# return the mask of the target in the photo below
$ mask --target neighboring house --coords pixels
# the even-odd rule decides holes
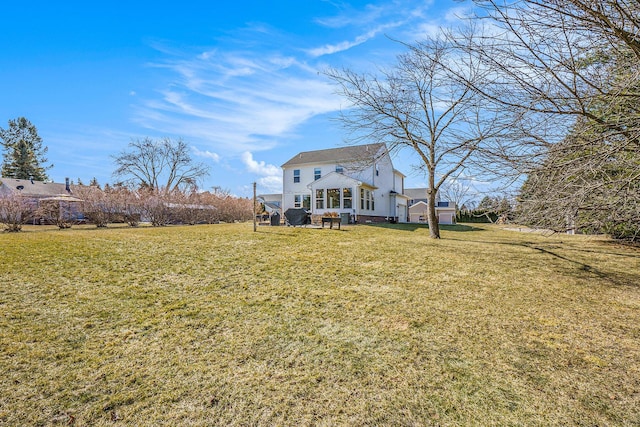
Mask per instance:
[[[424,223],[428,222],[428,208],[427,188],[414,188],[412,189],[406,189],[405,194],[410,197],[409,208],[409,221],[413,223]],[[455,224],[456,214],[456,210],[455,203],[446,201],[441,201],[439,193],[436,196],[436,215],[440,224]]]
[[[371,144],[313,151],[301,152],[282,165],[283,173],[283,183],[282,208],[283,212],[290,208],[305,208],[314,215],[321,215],[331,212],[337,213],[351,222],[406,222],[408,218],[408,198],[404,193],[404,175],[393,167],[392,161],[384,143]]]
[[[282,203],[282,194],[264,194],[257,196],[258,201],[263,204],[267,213],[272,214],[277,213],[282,216],[283,212],[281,211]]]
[[[37,181],[25,179],[4,178],[0,178],[0,195],[7,194],[20,194],[25,199],[36,202],[41,199],[63,196],[68,196],[72,195],[69,180],[67,179],[65,184],[42,181]]]
[[[38,208],[43,201],[49,201],[62,204],[67,213],[75,218],[79,216],[77,199],[73,196],[69,180],[67,178],[65,184],[42,181],[37,181],[26,179],[0,178],[0,196],[11,194],[18,194],[31,205],[34,210]]]

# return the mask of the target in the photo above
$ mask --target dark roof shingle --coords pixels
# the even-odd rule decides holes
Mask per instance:
[[[354,146],[350,146],[328,149],[302,152],[296,155],[281,166],[284,168],[297,165],[301,165],[313,163],[335,163],[357,161],[370,160],[379,153],[380,149],[385,146],[384,143],[369,144]]]
[[[39,181],[33,181],[26,179],[0,178],[0,185],[14,192],[18,191],[23,195],[35,197],[47,197],[68,194],[65,184]]]

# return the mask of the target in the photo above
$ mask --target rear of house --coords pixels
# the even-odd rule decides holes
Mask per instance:
[[[369,222],[406,222],[408,218],[408,198],[404,193],[404,181],[405,175],[394,168],[385,144],[372,144],[313,151],[301,152],[282,165],[283,173],[283,187],[282,208],[284,212],[290,208],[303,208],[318,216],[335,213],[341,216],[344,221],[364,223]]]

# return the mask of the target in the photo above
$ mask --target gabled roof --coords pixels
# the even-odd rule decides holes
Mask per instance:
[[[66,189],[66,184],[38,181],[34,181],[26,179],[0,178],[0,187],[4,187],[5,191],[7,189],[14,193],[18,193],[26,196],[35,197],[49,197],[67,194],[70,194]]]
[[[379,155],[381,148],[386,148],[384,142],[364,145],[352,146],[312,151],[301,152],[282,165],[283,168],[299,165],[309,164],[330,163],[343,163],[358,161],[370,161],[375,159],[375,156]]]
[[[312,189],[318,186],[322,186],[323,183],[328,180],[333,179],[337,177],[342,180],[346,183],[350,183],[357,186],[362,186],[374,190],[379,188],[377,187],[362,181],[338,172],[331,172],[323,176],[307,185],[307,188]]]
[[[418,201],[409,207],[409,209],[410,209],[423,205],[424,205],[425,210],[428,206],[428,204],[426,202],[422,201]]]

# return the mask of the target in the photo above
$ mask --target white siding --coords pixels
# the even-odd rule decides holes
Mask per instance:
[[[367,164],[355,162],[326,163],[287,166],[283,171],[283,211],[293,207],[295,194],[311,194],[311,210],[315,213],[322,213],[328,211],[348,212],[352,214],[383,217],[389,219],[398,217],[399,209],[404,209],[404,218],[406,218],[407,201],[403,198],[397,197],[395,193],[403,193],[403,175],[394,169],[390,156],[386,153],[379,158],[372,152],[371,158],[377,158],[376,162]],[[324,209],[317,209],[315,193],[311,188],[352,188],[352,208],[348,209],[344,208],[341,201],[341,209],[327,208],[326,195]],[[374,210],[362,210],[360,206],[360,184],[373,193],[374,205]],[[318,186],[314,185],[314,168],[320,168],[321,176]],[[294,173],[296,169],[300,170],[300,182],[294,184]],[[342,173],[336,173],[336,166],[340,166],[344,169]]]

